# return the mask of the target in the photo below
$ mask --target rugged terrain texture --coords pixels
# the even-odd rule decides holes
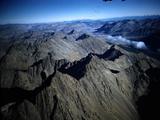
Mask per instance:
[[[138,50],[124,49],[118,46],[111,45],[107,44],[104,40],[98,39],[89,34],[73,30],[64,31],[36,30],[32,29],[15,33],[14,36],[1,37],[0,76],[1,88],[1,116],[2,120],[130,120],[149,119],[150,116],[154,117],[158,117],[158,113],[154,108],[158,107],[159,103],[158,99],[159,93],[160,64],[159,60],[150,57]],[[148,110],[149,106],[153,106],[152,110]],[[151,98],[158,98],[155,100]],[[29,24],[27,28],[29,29]]]
[[[138,41],[144,41],[145,43],[149,48],[156,49],[160,48],[160,41],[159,37],[160,33],[160,18],[150,19],[149,17],[148,19],[140,20],[133,19],[121,20],[113,22],[107,22],[101,27],[97,29],[97,32],[103,33],[115,36],[121,36],[131,40]]]

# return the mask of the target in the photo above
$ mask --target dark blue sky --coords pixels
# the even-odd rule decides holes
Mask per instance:
[[[85,19],[93,19],[108,18],[126,16],[130,16],[149,15],[155,15],[160,14],[160,0],[126,0],[125,2],[121,2],[121,0],[114,0],[111,2],[104,2],[101,0],[1,0],[0,5],[0,22],[1,24],[8,23],[34,23],[45,22],[64,21],[68,20]]]

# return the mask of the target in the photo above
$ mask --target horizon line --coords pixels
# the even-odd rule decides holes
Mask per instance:
[[[34,23],[30,22],[23,22],[25,23],[21,22],[16,22],[10,23],[12,22],[8,23],[0,23],[0,25],[22,25],[37,24],[44,24],[59,23],[68,22],[83,21],[88,21],[86,20],[91,21],[102,20],[106,20],[106,22],[108,18],[108,20],[111,19],[119,18],[123,18],[127,17],[125,18],[130,17],[151,17],[155,16],[160,17],[160,14],[154,15],[156,14],[152,14],[150,15],[139,15],[127,16],[123,16],[111,17],[105,18],[107,17],[103,18],[100,18],[96,19],[90,18],[80,19],[66,20],[53,21],[43,22],[32,22]]]

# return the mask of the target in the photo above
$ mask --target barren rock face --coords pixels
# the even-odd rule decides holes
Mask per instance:
[[[53,34],[44,33],[44,35],[34,32],[27,37],[13,40],[15,41],[10,42],[9,47],[7,47],[0,60],[0,68],[1,96],[2,100],[1,105],[1,115],[3,120],[78,120],[137,120],[140,118],[136,103],[140,97],[147,93],[147,90],[152,80],[153,74],[153,69],[159,71],[160,67],[160,63],[159,61],[140,52],[135,52],[129,51],[117,46],[112,46],[101,40],[97,39],[92,36],[86,37],[82,40],[76,41],[77,37],[72,40],[63,37],[65,36],[71,37],[70,35],[75,33],[71,31],[69,36],[65,33],[61,32],[57,32]],[[155,77],[153,81],[158,81],[159,77]]]

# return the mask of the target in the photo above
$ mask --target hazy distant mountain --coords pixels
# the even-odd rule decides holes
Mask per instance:
[[[149,16],[132,16],[120,17],[116,17],[112,18],[102,19],[104,21],[117,21],[129,19],[130,20],[138,20],[151,19],[160,19],[160,15],[149,15],[151,16],[147,15]]]
[[[136,19],[130,20],[130,19],[118,21],[110,23],[111,22],[106,22],[103,26],[97,29],[97,32],[107,34],[114,36],[121,36],[126,38],[130,40],[139,41],[144,41],[149,48],[155,49],[160,48],[160,39],[159,41],[160,35],[159,33],[160,29],[160,18],[153,19],[153,18],[151,19],[135,20]]]

